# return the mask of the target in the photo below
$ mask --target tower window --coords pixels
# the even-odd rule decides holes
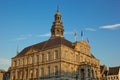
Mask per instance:
[[[59,34],[59,30],[57,30],[57,34]]]

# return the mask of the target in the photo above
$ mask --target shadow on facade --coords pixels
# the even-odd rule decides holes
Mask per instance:
[[[97,76],[97,72],[95,71],[94,71],[93,67],[92,67],[88,65],[83,65],[81,66],[75,71],[71,72],[67,72],[61,71],[62,72],[59,71],[52,74],[46,75],[42,75],[42,77],[35,76],[38,78],[25,79],[28,80],[99,80],[101,79],[97,78],[96,74]]]

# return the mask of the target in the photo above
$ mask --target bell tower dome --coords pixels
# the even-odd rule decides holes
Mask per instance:
[[[61,15],[58,9],[57,10],[57,11],[54,17],[54,21],[52,26],[51,29],[51,38],[62,37],[64,37],[64,30],[61,20]]]

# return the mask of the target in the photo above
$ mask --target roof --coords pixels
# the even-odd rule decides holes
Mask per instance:
[[[109,67],[108,75],[118,75],[120,67],[120,66],[116,66],[118,67]]]
[[[46,41],[33,45],[25,48],[15,57],[17,57],[25,55],[25,53],[27,53],[31,48],[38,51],[44,50],[55,47],[62,45],[64,45],[70,48],[74,48],[75,47],[71,44],[73,43],[69,41],[62,37],[58,37],[56,38],[50,39]]]

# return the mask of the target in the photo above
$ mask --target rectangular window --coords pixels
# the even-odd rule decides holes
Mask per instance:
[[[55,50],[55,59],[58,59],[58,50]]]
[[[44,62],[44,54],[42,54],[42,62]]]
[[[32,72],[30,74],[30,78],[33,78],[33,70],[29,71]]]
[[[38,78],[39,73],[37,68],[36,70],[36,78]]]
[[[13,66],[16,66],[16,62],[15,60]]]
[[[50,61],[50,52],[48,52],[48,61]]]
[[[24,61],[25,62],[23,57],[23,61],[22,65],[24,65]]]
[[[18,61],[20,67],[20,58]]]
[[[34,56],[31,56],[32,61],[32,65],[34,62]]]
[[[25,56],[24,62],[26,66],[27,64],[27,58]]]
[[[26,79],[28,79],[28,70],[26,68]]]
[[[58,66],[55,66],[55,75],[58,75]]]
[[[48,68],[48,76],[50,76],[50,65]]]
[[[41,68],[41,77],[44,77],[44,68]]]
[[[35,62],[39,63],[39,55],[35,56],[37,57],[37,61]]]
[[[27,57],[27,64],[29,64],[29,57]]]
[[[22,63],[21,58],[19,61],[19,62],[21,66],[21,61]]]

